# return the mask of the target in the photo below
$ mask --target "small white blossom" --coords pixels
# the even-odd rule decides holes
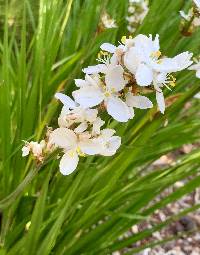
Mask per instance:
[[[115,130],[111,129],[104,129],[96,140],[96,141],[99,145],[100,150],[99,153],[101,155],[106,156],[110,156],[114,155],[120,146],[121,144],[121,138],[118,136],[113,136],[115,132]]]
[[[23,146],[22,151],[22,157],[28,156],[31,152],[35,158],[40,161],[44,160],[43,159],[43,151],[46,146],[46,144],[44,140],[43,139],[40,143],[31,141],[32,142],[26,142],[25,146]]]
[[[50,143],[51,143],[58,147],[63,149],[64,150],[64,154],[61,159],[60,164],[60,172],[64,175],[68,175],[72,173],[76,168],[78,164],[79,160],[79,156],[92,155],[98,154],[100,149],[98,144],[95,140],[91,138],[90,134],[86,132],[87,133],[76,134],[74,131],[67,128],[56,128],[50,135]]]
[[[169,73],[174,72],[180,71],[186,68],[192,64],[191,58],[192,54],[188,52],[184,52],[180,54],[173,58],[169,58],[165,57],[164,58],[160,58],[161,55],[159,43],[159,39],[158,34],[153,41],[152,36],[148,37],[144,35],[137,35],[134,40],[134,46],[129,49],[125,54],[124,59],[124,63],[127,68],[135,75],[136,81],[139,86],[148,86],[153,84],[156,90],[156,98],[159,105],[159,108],[163,114],[164,113],[163,96],[162,92],[160,88],[164,85],[167,85],[169,82],[167,77]]]
[[[72,93],[75,100],[77,102],[83,107],[92,107],[98,105],[104,101],[108,114],[112,116],[116,120],[120,122],[127,122],[132,116],[129,108],[126,104],[120,97],[120,92],[125,86],[127,82],[123,76],[124,71],[121,65],[116,64],[115,60],[111,59],[111,63],[106,64],[108,63],[102,64],[99,68],[99,64],[96,71],[94,66],[91,70],[86,69],[90,74],[93,70],[96,74],[97,71],[105,74],[105,82],[104,84],[98,75],[93,76],[93,81],[90,85],[82,87],[78,90],[77,90]]]

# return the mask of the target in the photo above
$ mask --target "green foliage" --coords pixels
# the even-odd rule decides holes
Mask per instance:
[[[125,16],[127,11],[128,1],[122,0],[101,1],[97,0],[42,0],[34,1],[24,0],[0,1],[1,12],[0,63],[0,107],[1,111],[0,126],[0,174],[1,246],[0,254],[36,254],[40,255],[55,254],[75,255],[80,254],[110,254],[150,235],[155,231],[159,230],[186,213],[198,209],[200,204],[188,209],[162,223],[128,238],[119,241],[119,237],[133,225],[147,219],[158,209],[162,208],[192,191],[200,185],[199,169],[200,165],[200,150],[198,149],[185,156],[181,156],[175,165],[169,168],[148,170],[151,163],[162,155],[175,150],[185,144],[198,142],[200,137],[199,131],[200,125],[198,112],[199,106],[193,96],[199,91],[200,87],[193,73],[188,71],[181,73],[178,77],[178,84],[172,93],[165,91],[170,103],[170,96],[177,96],[177,100],[168,107],[165,116],[158,113],[156,107],[148,112],[136,112],[136,117],[127,124],[119,125],[113,121],[109,125],[117,129],[117,133],[123,137],[123,143],[117,155],[111,158],[95,157],[82,160],[76,172],[66,178],[59,173],[55,155],[51,155],[48,161],[41,167],[36,165],[32,158],[26,159],[21,157],[22,140],[41,139],[48,125],[55,128],[59,105],[54,99],[55,91],[64,91],[70,95],[74,87],[73,79],[82,76],[81,69],[89,64],[94,64],[100,44],[104,42],[116,42],[127,33]],[[162,54],[173,55],[189,49],[196,55],[200,52],[200,31],[196,30],[190,37],[184,37],[180,32],[180,23],[179,10],[185,7],[185,1],[152,0],[149,13],[136,33],[160,34]],[[118,28],[99,31],[98,27],[101,15],[105,10],[117,20]],[[184,187],[180,188],[160,201],[156,200],[161,192],[176,182],[176,181],[190,177]],[[183,107],[189,100],[193,106],[188,109]]]

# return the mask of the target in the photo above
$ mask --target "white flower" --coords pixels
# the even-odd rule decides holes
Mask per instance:
[[[53,144],[58,147],[64,149],[64,154],[61,159],[59,167],[60,167],[60,172],[64,175],[68,175],[72,173],[76,168],[78,164],[79,160],[79,156],[92,155],[98,154],[100,150],[99,145],[95,140],[90,138],[90,134],[86,133],[77,134],[73,131],[67,128],[56,128],[50,135],[50,143]]]
[[[186,68],[192,64],[191,57],[193,56],[188,52],[184,52],[180,54],[173,58],[159,58],[161,55],[159,43],[159,39],[158,34],[153,41],[152,36],[148,37],[144,35],[139,35],[134,38],[134,46],[132,47],[125,53],[124,60],[125,65],[135,76],[137,84],[141,86],[148,86],[153,83],[156,90],[156,97],[160,111],[164,114],[165,107],[163,94],[161,88],[164,84],[166,87],[168,83],[172,82],[168,80],[168,73],[180,71]]]
[[[102,64],[100,68],[98,64],[98,66],[86,71],[91,73],[92,71],[96,72],[95,68],[102,73],[105,74],[105,83],[101,81],[100,76],[96,75],[92,77],[93,81],[90,85],[82,86],[80,89],[73,92],[73,96],[76,102],[78,102],[81,106],[86,108],[96,106],[103,102],[105,104],[108,114],[112,116],[116,120],[120,122],[127,122],[132,116],[129,108],[124,101],[120,99],[120,91],[124,88],[127,83],[123,76],[124,71],[121,65],[117,65],[112,58],[110,64]]]
[[[68,128],[75,123],[79,123],[79,125],[73,130],[77,133],[81,133],[85,131],[86,131],[90,124],[92,127],[92,134],[94,135],[99,134],[101,126],[104,125],[105,122],[100,119],[101,118],[97,117],[98,114],[98,110],[96,109],[84,108],[80,106],[80,105],[76,103],[69,97],[68,96],[61,93],[56,93],[55,97],[61,101],[64,105],[62,109],[61,113],[58,119],[58,123],[60,127],[66,127]],[[87,81],[82,80],[78,79],[80,80],[76,80],[76,84],[78,84],[81,86],[85,86],[88,84]]]
[[[161,55],[159,43],[159,36],[157,35],[153,41],[152,36],[148,37],[144,35],[139,35],[134,38],[135,45],[129,49],[126,53],[124,57],[124,62],[126,67],[135,75],[136,79],[138,85],[143,86],[149,86],[153,82],[153,78],[154,72],[164,72],[168,73],[180,71],[186,68],[192,64],[191,58],[192,54],[188,52],[182,53],[173,58],[166,58],[158,59]]]
[[[198,61],[198,62],[188,68],[189,70],[193,70],[196,71],[196,77],[199,78],[200,78],[200,61]]]
[[[104,129],[96,140],[96,141],[99,145],[100,150],[99,154],[105,156],[110,156],[114,155],[120,146],[121,144],[121,138],[118,136],[113,136],[115,132],[115,130],[111,129]]]
[[[24,157],[30,154],[31,151],[33,155],[33,156],[39,160],[40,161],[42,161],[43,157],[43,149],[45,148],[46,144],[44,140],[43,139],[40,143],[31,141],[30,143],[26,142],[25,146],[23,146],[22,151],[22,157]]]

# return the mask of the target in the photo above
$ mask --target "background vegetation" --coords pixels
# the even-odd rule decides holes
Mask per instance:
[[[123,137],[123,144],[114,158],[92,157],[82,160],[77,170],[72,175],[65,177],[59,173],[58,162],[53,154],[42,166],[36,164],[32,158],[25,159],[21,157],[22,140],[40,139],[45,135],[47,125],[56,127],[60,106],[54,98],[55,91],[63,91],[70,95],[74,87],[74,78],[82,77],[81,69],[89,64],[94,64],[101,43],[106,42],[116,43],[124,35],[128,34],[126,20],[128,1],[124,0],[36,0],[0,0],[0,7],[0,166],[1,254],[73,255],[82,254],[110,254],[114,251],[119,250],[147,237],[179,217],[199,208],[200,204],[183,211],[160,224],[127,238],[119,238],[132,226],[149,218],[156,210],[164,207],[200,186],[200,149],[183,156],[172,167],[149,171],[149,166],[162,155],[175,150],[185,144],[198,142],[200,137],[199,102],[192,97],[200,90],[200,83],[191,71],[179,73],[177,85],[172,92],[166,91],[168,107],[165,115],[160,114],[155,107],[148,111],[139,111],[128,124],[118,124],[113,120],[108,126],[117,128],[117,134]],[[196,56],[200,53],[200,30],[198,29],[188,37],[181,35],[179,10],[189,8],[191,1],[151,0],[149,13],[136,33],[159,34],[163,53],[169,56],[188,50]],[[106,10],[117,22],[119,28],[107,29],[99,29],[100,17]],[[165,196],[162,200],[156,199],[166,189],[181,179],[188,179],[184,186],[176,189],[172,194]],[[125,254],[133,254],[143,247],[133,250]],[[190,100],[191,107],[183,107]],[[152,94],[152,100],[156,100]]]

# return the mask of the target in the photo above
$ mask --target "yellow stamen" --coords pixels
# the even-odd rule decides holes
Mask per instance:
[[[157,64],[161,64],[162,63],[162,59],[161,59],[157,61]]]
[[[161,52],[159,51],[155,51],[157,52],[152,52],[150,56],[153,58],[155,57],[158,58],[161,56]]]
[[[84,157],[87,155],[81,151],[80,147],[77,147],[76,152],[77,150],[78,155]]]
[[[74,151],[70,151],[69,154],[70,157],[74,157],[75,153]]]
[[[176,79],[173,75],[169,75],[169,77],[172,79],[169,81],[169,85],[173,87],[177,86],[176,85]]]
[[[121,41],[124,45],[126,41],[126,36],[122,36]]]
[[[109,95],[111,94],[107,91],[103,94],[107,97],[111,96]]]
[[[104,51],[100,51],[97,56],[99,58],[101,58],[103,56],[108,56],[109,54],[109,53]]]

